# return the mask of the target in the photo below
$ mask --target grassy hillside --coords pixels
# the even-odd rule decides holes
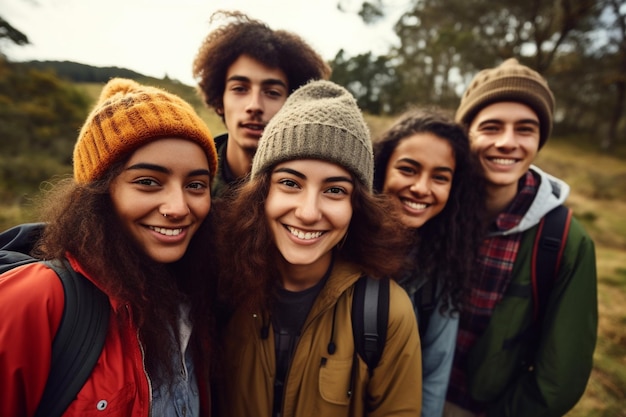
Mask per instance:
[[[561,140],[549,142],[541,152],[537,161],[538,166],[566,180],[572,186],[572,192],[567,202],[578,218],[582,220],[596,243],[596,253],[598,272],[599,322],[598,342],[594,357],[594,368],[585,394],[575,409],[568,413],[567,417],[626,417],[625,399],[626,395],[626,333],[623,328],[626,323],[626,215],[626,165],[623,160],[607,155],[599,155]]]
[[[71,175],[71,152],[79,130],[93,104],[84,103],[95,103],[105,82],[67,82],[70,88],[86,98],[79,108],[84,115],[74,124],[55,136],[44,134],[61,123],[55,116],[64,112],[62,107],[54,104],[61,88],[54,94],[40,95],[39,100],[29,98],[43,87],[33,86],[32,77],[21,66],[16,70],[9,64],[0,60],[0,75],[13,75],[15,79],[12,86],[17,85],[14,91],[7,91],[7,86],[0,86],[0,133],[6,132],[13,135],[3,135],[2,149],[0,151],[0,231],[17,224],[35,220],[33,199],[38,195],[38,186],[57,176]],[[138,82],[148,85],[157,86],[180,96],[191,104],[206,122],[215,136],[225,131],[223,124],[215,112],[206,108],[193,87],[168,79],[161,80],[142,76],[137,78]],[[56,86],[61,83],[54,75],[47,73],[39,74],[40,83],[49,89],[50,84]],[[49,116],[46,120],[39,117],[39,125],[33,126],[34,118],[42,114]],[[21,130],[14,125],[9,125],[12,120],[22,121]],[[64,97],[60,97],[57,102],[64,103]],[[30,114],[18,113],[28,110]],[[7,108],[14,111],[9,115]],[[9,147],[15,143],[21,146]],[[35,91],[31,94],[27,89]]]

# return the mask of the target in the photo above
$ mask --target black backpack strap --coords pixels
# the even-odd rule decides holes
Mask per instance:
[[[562,256],[567,238],[570,223],[572,215],[572,210],[562,205],[559,205],[544,216],[539,224],[533,248],[531,274],[533,297],[534,301],[533,318],[534,322],[539,321],[544,314],[547,306],[547,302],[559,270]]]
[[[521,340],[529,340],[531,345],[530,354],[534,354],[540,337],[541,324],[547,308],[548,300],[558,274],[562,256],[567,239],[572,214],[572,210],[561,204],[546,214],[539,222],[532,250],[531,261],[531,294],[524,288],[509,287],[509,294],[513,289],[521,296],[531,296],[533,301],[533,317],[531,325],[513,338],[507,339],[503,342],[503,349],[509,349],[517,345]]]
[[[60,278],[63,285],[65,296],[65,307],[59,328],[53,341],[51,367],[46,386],[35,416],[40,417],[48,417],[61,416],[73,400],[90,375],[101,353],[107,333],[110,308],[108,297],[95,286],[91,281],[74,271],[67,260],[61,261],[44,261],[44,263],[53,269]]]
[[[59,327],[52,343],[51,367],[45,388],[35,416],[40,417],[50,417],[61,416],[89,377],[102,350],[107,333],[110,308],[107,296],[87,279],[74,271],[67,260],[43,261],[56,272],[63,286],[64,294],[64,310]],[[0,274],[23,264],[36,262],[41,260],[32,257],[30,253],[45,229],[45,223],[27,223],[13,227],[0,233]]]
[[[418,316],[418,327],[420,338],[422,341],[427,330],[431,316],[435,310],[438,301],[437,296],[437,287],[433,279],[429,279],[417,290],[413,297],[415,305],[417,306]]]
[[[352,318],[353,334],[356,351],[368,366],[368,370],[371,374],[381,358],[386,341],[389,307],[389,278],[375,279],[368,276],[363,276],[355,283],[352,308]]]

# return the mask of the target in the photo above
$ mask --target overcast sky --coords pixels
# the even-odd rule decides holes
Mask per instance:
[[[29,38],[32,46],[3,45],[5,54],[13,61],[36,60],[67,60],[97,66],[118,66],[159,78],[166,75],[190,85],[195,84],[191,75],[191,65],[199,45],[211,28],[209,18],[214,11],[221,9],[241,10],[277,29],[284,29],[296,32],[308,42],[327,60],[331,60],[341,48],[351,56],[369,51],[379,54],[385,53],[396,40],[392,27],[407,0],[395,0],[399,6],[390,9],[390,18],[374,26],[366,26],[355,13],[361,1],[343,0],[351,12],[343,13],[337,10],[337,0],[276,0],[272,1],[252,0],[0,0],[0,15]]]

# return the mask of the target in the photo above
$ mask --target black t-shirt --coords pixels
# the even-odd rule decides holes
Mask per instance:
[[[274,416],[280,416],[284,383],[298,337],[314,302],[327,280],[332,268],[332,264],[322,279],[314,286],[302,291],[295,292],[279,288],[277,300],[274,306],[272,317],[272,323],[275,339],[276,375],[274,386]]]

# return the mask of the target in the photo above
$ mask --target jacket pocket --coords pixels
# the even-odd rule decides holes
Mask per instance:
[[[472,397],[476,400],[482,402],[492,402],[496,400],[508,386],[521,372],[521,359],[523,350],[521,345],[509,350],[496,352],[490,356],[485,358],[480,362],[470,360],[468,368],[469,372],[469,390]]]
[[[497,306],[484,333],[476,342],[469,353],[467,364],[469,391],[474,399],[481,402],[493,402],[504,392],[509,384],[519,376],[522,370],[522,361],[528,351],[528,339],[525,335],[530,334],[528,330],[531,316],[530,287],[518,286],[525,291],[518,290],[516,294],[511,294],[513,283],[511,283],[508,296]]]
[[[350,386],[352,359],[348,360],[339,360],[328,358],[325,364],[321,366],[319,377],[319,391],[322,399],[332,404],[348,406],[350,400],[348,393]]]
[[[120,416],[132,415],[133,404],[136,399],[137,392],[135,384],[127,384],[116,392],[107,393],[95,392],[88,399],[86,395],[81,395],[74,401],[70,405],[64,415],[71,416],[91,417]]]

